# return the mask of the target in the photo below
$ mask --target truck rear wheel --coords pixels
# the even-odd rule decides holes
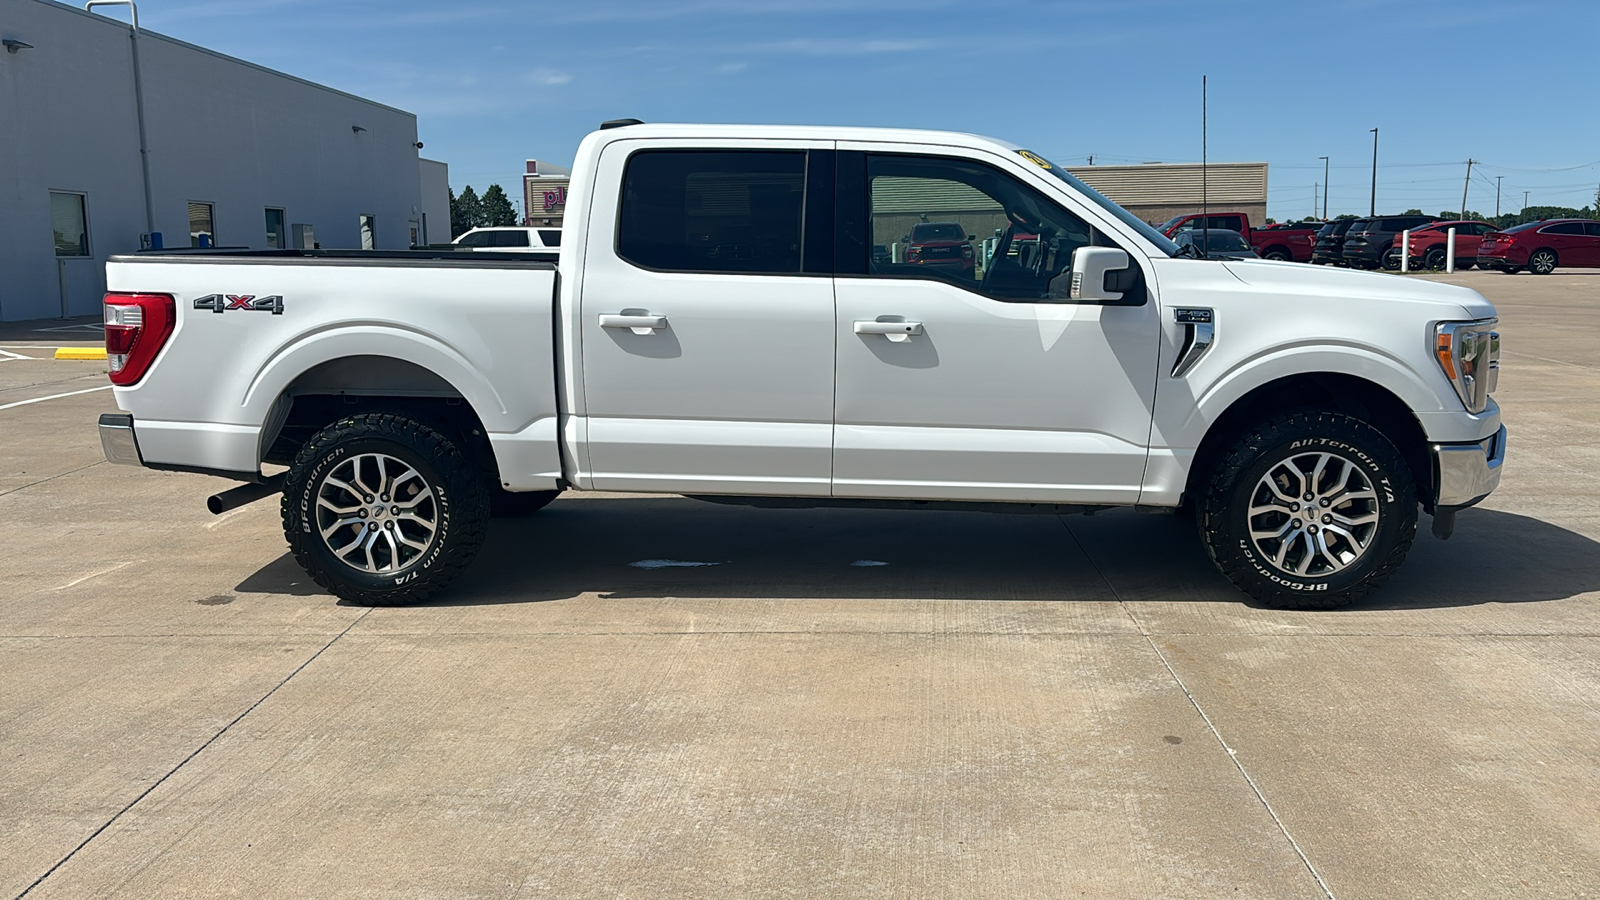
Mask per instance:
[[[1358,419],[1332,412],[1300,412],[1273,419],[1248,431],[1222,456],[1200,500],[1197,521],[1207,551],[1220,570],[1238,586],[1270,608],[1327,609],[1348,605],[1381,586],[1402,562],[1415,536],[1417,517],[1414,478],[1398,450],[1381,433]]]
[[[340,420],[317,433],[302,447],[289,468],[282,499],[282,517],[286,537],[297,562],[322,586],[341,598],[362,605],[395,606],[420,601],[447,585],[475,556],[484,540],[489,504],[486,485],[458,448],[439,432],[415,420],[391,414],[369,413]]]

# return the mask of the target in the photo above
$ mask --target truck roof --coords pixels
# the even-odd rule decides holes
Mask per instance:
[[[1025,148],[1003,140],[969,133],[927,130],[846,126],[818,126],[731,124],[648,123],[613,127],[591,133],[585,141],[606,144],[616,141],[645,138],[862,141],[931,144],[1013,152]]]

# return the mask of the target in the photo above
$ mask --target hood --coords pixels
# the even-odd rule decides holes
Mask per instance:
[[[1478,292],[1468,288],[1413,277],[1319,266],[1291,262],[1240,260],[1222,262],[1223,266],[1243,283],[1263,292],[1340,300],[1359,300],[1414,304],[1435,307],[1440,318],[1489,318],[1497,315],[1495,307]]]

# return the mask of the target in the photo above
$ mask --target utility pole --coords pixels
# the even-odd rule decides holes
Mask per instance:
[[[1378,149],[1378,133],[1379,129],[1376,127],[1370,130],[1374,137],[1371,198],[1369,210],[1369,216],[1375,216],[1376,177],[1376,173]]]
[[[1090,166],[1094,165],[1094,155],[1090,154],[1087,159]]]
[[[1315,218],[1318,210],[1318,195],[1319,185],[1314,182],[1313,189],[1312,217]]]
[[[1464,181],[1463,196],[1461,207],[1461,219],[1466,219],[1468,189],[1470,184],[1470,177],[1471,169],[1475,161],[1469,157],[1467,164],[1467,168],[1466,177]]]
[[[1327,200],[1329,181],[1330,161],[1328,156],[1318,157],[1325,162],[1325,176],[1323,182],[1323,194],[1322,217],[1325,221],[1327,218]],[[1315,215],[1315,208],[1312,215]]]
[[[1528,197],[1530,192],[1525,190],[1524,207],[1523,205],[1522,211],[1519,217],[1525,222],[1526,220],[1528,204]]]
[[[1504,176],[1496,176],[1496,185],[1497,189],[1496,198],[1496,217],[1498,218],[1501,213],[1500,203],[1501,197],[1501,181]]]

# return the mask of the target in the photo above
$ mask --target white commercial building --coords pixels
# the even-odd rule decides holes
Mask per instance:
[[[0,321],[95,313],[99,308],[107,256],[140,250],[157,233],[162,246],[402,248],[450,239],[447,198],[425,196],[415,115],[131,26],[126,6],[89,12],[49,0],[0,0],[0,238]],[[429,193],[443,190],[438,165],[429,167]]]

